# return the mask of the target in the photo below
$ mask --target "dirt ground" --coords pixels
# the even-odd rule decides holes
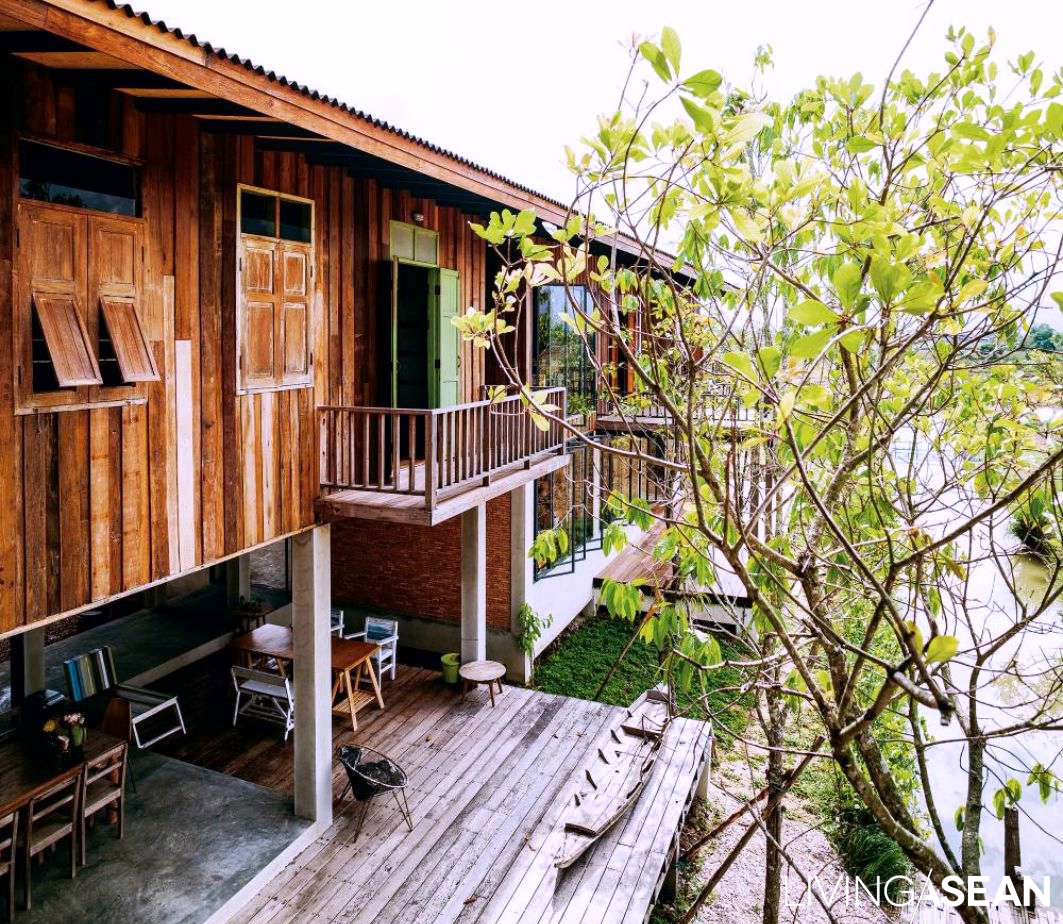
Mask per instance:
[[[817,829],[815,821],[795,799],[788,800],[783,845],[797,867],[807,878],[817,877],[817,893],[834,894],[832,913],[837,924],[886,924],[891,920],[879,909],[865,900],[858,906],[853,903],[854,883],[844,872],[837,854],[823,833]],[[696,918],[697,924],[760,924],[762,919],[763,875],[765,855],[765,837],[759,830],[730,868]],[[696,835],[696,829],[707,830],[739,806],[738,797],[752,792],[747,769],[737,761],[723,763],[715,769],[709,803],[696,809],[701,815],[691,818],[686,835],[688,842]],[[784,924],[831,924],[818,901],[809,896],[800,875],[788,865],[783,872],[783,905],[780,921]],[[748,820],[738,820],[700,853],[700,869],[685,869],[685,880],[680,886],[688,898],[694,895],[744,833]],[[667,916],[659,915],[657,920],[668,920]],[[851,898],[845,899],[846,886]]]

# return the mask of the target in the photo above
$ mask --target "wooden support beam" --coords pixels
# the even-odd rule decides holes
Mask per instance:
[[[142,112],[190,115],[195,116],[236,116],[269,120],[256,111],[223,99],[213,98],[151,97],[136,98],[135,106]]]
[[[56,81],[66,84],[92,85],[101,89],[158,90],[195,90],[179,82],[147,70],[133,68],[113,69],[76,68],[57,70],[54,76]],[[1,37],[6,33],[0,33]]]
[[[0,32],[0,52],[16,53],[38,53],[80,51],[90,50],[86,46],[67,38],[49,32],[28,30],[30,31],[18,31]]]

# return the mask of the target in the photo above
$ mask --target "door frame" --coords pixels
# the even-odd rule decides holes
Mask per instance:
[[[389,390],[391,407],[397,407],[397,387],[398,371],[397,338],[399,264],[423,268],[429,271],[428,298],[427,309],[429,325],[426,329],[428,365],[429,398],[431,402],[433,391],[436,387],[433,383],[434,369],[433,357],[434,347],[431,340],[433,300],[438,298],[434,293],[439,276],[437,264],[429,263],[401,257],[392,257],[391,262],[391,302],[389,331],[390,349]]]

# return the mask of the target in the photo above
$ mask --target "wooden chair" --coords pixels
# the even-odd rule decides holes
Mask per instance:
[[[94,815],[105,809],[113,809],[117,814],[116,833],[118,840],[124,836],[124,819],[125,785],[128,761],[128,745],[124,744],[120,747],[87,763],[81,777],[80,814],[80,837],[81,865],[86,866],[87,823]]]
[[[70,874],[72,879],[76,877],[77,867],[77,835],[81,787],[81,771],[30,800],[27,806],[25,831],[21,841],[25,872],[25,909],[30,910],[31,903],[32,859],[66,837],[70,837]]]
[[[130,703],[131,735],[138,748],[144,749],[173,734],[186,732],[180,707],[177,697],[143,688],[121,683],[117,679],[112,650],[108,645],[67,660],[63,665],[72,701],[78,703],[98,694],[111,693]],[[148,720],[170,712],[171,721],[146,740],[141,737],[140,726]]]
[[[382,681],[385,671],[390,671],[391,679],[395,679],[397,659],[398,625],[397,620],[370,616],[366,616],[363,630],[350,634],[345,638],[362,638],[377,645],[378,649],[372,656],[376,664],[378,678]]]
[[[13,920],[15,905],[15,889],[18,823],[18,811],[14,811],[0,819],[0,876],[6,875],[8,879],[8,921]]]
[[[285,676],[245,667],[233,666],[231,670],[236,696],[233,718],[234,727],[241,714],[283,724],[285,742],[294,725],[294,701],[289,678]],[[246,698],[242,706],[241,701]]]

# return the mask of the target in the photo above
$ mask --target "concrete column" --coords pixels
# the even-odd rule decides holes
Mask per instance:
[[[533,483],[529,482],[513,490],[510,494],[510,519],[511,629],[514,651],[507,663],[510,679],[525,684],[530,682],[532,674],[532,659],[519,649],[519,637],[521,630],[518,618],[518,611],[527,600],[533,581],[533,562],[526,556],[533,537],[534,498]],[[515,671],[513,661],[517,662]]]
[[[24,632],[12,637],[10,657],[11,667],[11,694],[13,704],[21,704],[27,696],[45,689],[45,631],[43,627]]]
[[[481,503],[463,513],[461,521],[461,658],[463,663],[475,660],[483,660],[486,655],[486,503]]]
[[[294,794],[296,814],[326,826],[332,821],[332,789],[331,785],[332,747],[330,615],[331,597],[330,527],[324,524],[292,539],[292,620],[294,651],[294,679],[295,717],[294,742]]]
[[[238,605],[241,600],[251,600],[251,577],[250,556],[246,553],[226,562],[226,597],[227,605],[232,608]]]

